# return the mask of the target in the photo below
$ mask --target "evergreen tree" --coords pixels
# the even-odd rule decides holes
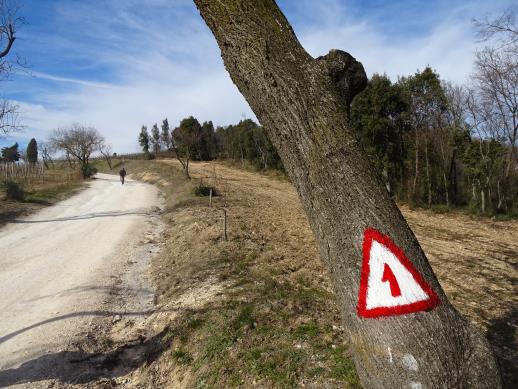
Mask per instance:
[[[186,178],[190,178],[189,173],[189,162],[196,154],[201,137],[201,126],[197,119],[192,116],[184,119],[180,122],[180,126],[174,129],[172,133],[173,149],[178,160],[182,165],[184,174]]]
[[[19,146],[16,142],[13,146],[9,147],[5,147],[1,149],[2,160],[5,162],[14,162],[19,161],[20,155],[19,151],[18,150]]]
[[[139,143],[142,148],[142,149],[145,154],[149,154],[150,139],[148,131],[146,126],[142,126],[139,136]]]
[[[413,133],[411,142],[414,156],[413,166],[414,174],[411,190],[411,201],[424,202],[430,207],[434,199],[432,188],[439,186],[440,179],[436,177],[433,167],[437,162],[438,156],[432,142],[442,125],[441,121],[444,113],[448,107],[447,99],[438,74],[428,67],[410,77],[401,79],[400,83],[406,92],[409,104],[408,119],[412,127]]]
[[[398,84],[393,85],[387,76],[374,74],[365,90],[358,95],[354,100],[351,107],[351,116],[352,124],[358,132],[361,142],[384,178],[386,185],[390,192],[397,192],[397,184],[403,178],[404,164],[404,158],[406,154],[406,150],[403,140],[404,134],[408,128],[403,120],[403,116],[408,107],[401,88]]]
[[[214,159],[216,152],[216,143],[215,132],[214,127],[212,121],[202,123],[204,124],[201,127],[201,137],[197,147],[198,151],[198,158],[205,161]]]
[[[168,119],[167,118],[163,120],[161,128],[162,132],[161,133],[161,139],[162,143],[166,149],[166,150],[170,150],[171,148],[171,135],[170,128],[168,123]]]
[[[158,125],[155,123],[152,128],[151,133],[151,141],[155,155],[156,155],[160,152],[161,148],[161,136],[159,130]]]
[[[35,139],[36,138],[32,138],[29,143],[27,147],[26,153],[27,161],[30,163],[36,163],[38,160],[38,150],[37,143]]]

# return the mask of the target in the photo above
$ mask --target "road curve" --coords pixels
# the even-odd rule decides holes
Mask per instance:
[[[128,246],[135,245],[151,227],[149,220],[151,214],[155,214],[160,201],[160,194],[156,188],[145,183],[129,180],[122,186],[117,176],[100,174],[91,181],[86,189],[68,199],[40,211],[32,216],[14,221],[0,229],[0,387],[25,381],[21,379],[12,380],[8,378],[18,371],[18,375],[23,373],[20,367],[42,358],[47,354],[59,352],[81,332],[87,330],[90,322],[97,316],[108,315],[100,307],[112,288],[113,280],[128,261]]]

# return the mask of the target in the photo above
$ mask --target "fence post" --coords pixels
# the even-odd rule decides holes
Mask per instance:
[[[228,240],[227,233],[227,211],[225,207],[224,210],[224,238],[226,242]]]
[[[209,197],[209,206],[211,209],[212,205],[212,188],[210,188]]]

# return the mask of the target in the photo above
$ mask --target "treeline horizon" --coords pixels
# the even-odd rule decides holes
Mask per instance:
[[[139,143],[146,158],[152,158],[163,151],[178,152],[180,156],[189,156],[189,160],[200,161],[208,161],[217,159],[238,160],[242,162],[246,161],[256,168],[264,170],[272,169],[285,171],[280,158],[272,144],[269,140],[263,127],[257,124],[251,119],[243,119],[239,123],[225,126],[214,126],[212,121],[199,122],[195,117],[190,116],[180,121],[178,128],[170,129],[168,119],[164,119],[159,129],[158,124],[154,124],[149,132],[147,126],[142,126],[139,136]]]
[[[418,206],[438,209],[458,207],[468,207],[472,212],[489,215],[499,213],[516,214],[518,206],[518,173],[514,147],[502,134],[501,129],[491,130],[489,121],[480,119],[483,108],[478,105],[476,91],[442,81],[436,72],[429,67],[410,76],[401,77],[394,83],[385,75],[374,74],[369,80],[366,89],[353,100],[350,109],[350,121],[359,141],[367,152],[391,195],[398,201],[403,201]],[[152,125],[150,133],[144,125],[138,138],[143,150],[149,157],[164,150],[175,151],[182,155],[189,154],[189,160],[208,161],[218,159],[246,162],[261,170],[274,169],[285,172],[282,162],[264,129],[251,119],[245,119],[236,124],[215,127],[212,121],[201,122],[190,116],[181,121],[178,127],[171,129],[166,118],[160,127]]]
[[[439,205],[450,207],[467,207],[482,214],[516,213],[518,206],[518,177],[515,138],[505,136],[505,130],[497,117],[489,118],[487,102],[482,101],[479,90],[442,81],[437,73],[428,67],[424,71],[405,77],[401,77],[394,83],[385,75],[376,74],[371,77],[365,90],[354,99],[351,106],[350,119],[360,141],[385,182],[387,188],[396,199],[429,208]]]

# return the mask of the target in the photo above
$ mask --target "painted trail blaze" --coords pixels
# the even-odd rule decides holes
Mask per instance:
[[[393,297],[396,297],[401,295],[401,291],[396,278],[393,273],[389,266],[385,262],[382,280],[384,282],[388,282],[390,283],[390,287],[391,293]]]
[[[440,304],[440,300],[432,289],[415,268],[400,248],[394,244],[390,238],[373,229],[369,228],[364,232],[363,251],[363,257],[357,311],[360,317],[371,318],[398,315],[429,310]]]

